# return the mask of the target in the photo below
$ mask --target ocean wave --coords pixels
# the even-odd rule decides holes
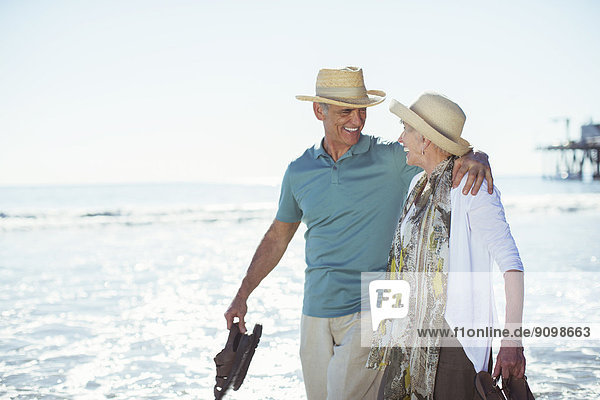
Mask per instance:
[[[520,196],[503,196],[502,200],[505,208],[513,213],[548,213],[552,214],[569,213],[593,211],[600,211],[600,193],[584,193],[574,194],[560,193],[558,194],[528,195]]]
[[[262,203],[232,204],[217,204],[194,207],[128,207],[109,209],[54,209],[32,210],[28,209],[14,210],[0,210],[0,231],[4,231],[77,227],[81,228],[114,225],[135,226],[139,225],[166,224],[237,222],[260,219],[272,219],[276,211],[276,203]],[[509,196],[502,196],[503,205],[511,215],[538,213],[547,213],[552,214],[600,211],[600,193],[581,193],[579,194],[556,194]]]
[[[87,213],[81,216],[82,217],[86,218],[87,217],[118,217],[122,215],[123,214],[119,211],[105,211],[101,212],[95,212]]]
[[[72,209],[18,210],[10,212],[0,212],[0,231],[64,228],[85,228],[112,225],[132,226],[158,224],[210,223],[225,222],[241,222],[251,220],[273,218],[275,213],[275,205],[270,203],[254,203],[242,205],[227,204],[191,207],[152,208],[144,207],[96,210]]]

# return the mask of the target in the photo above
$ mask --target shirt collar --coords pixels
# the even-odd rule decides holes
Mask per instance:
[[[325,139],[321,139],[316,145],[315,143],[314,158],[317,159],[321,156],[328,156],[328,155],[323,146],[323,140]]]
[[[361,154],[367,152],[370,146],[370,139],[368,136],[364,135],[361,133],[358,143],[351,147],[350,151],[352,155],[354,155]]]
[[[350,156],[364,153],[369,150],[370,144],[370,139],[368,136],[361,134],[358,143],[352,146],[350,149],[342,158],[346,158]],[[315,160],[321,156],[330,156],[325,150],[323,146],[323,138],[315,145],[314,156]]]

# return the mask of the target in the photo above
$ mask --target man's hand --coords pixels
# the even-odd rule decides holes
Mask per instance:
[[[468,178],[462,193],[466,195],[471,191],[472,195],[476,195],[478,192],[485,178],[488,184],[488,191],[491,195],[493,192],[493,179],[487,154],[477,150],[475,151],[471,151],[456,160],[454,165],[453,174],[453,188],[458,187],[464,175],[468,172]]]
[[[510,376],[521,378],[524,376],[526,363],[522,347],[512,343],[508,345],[503,343],[500,349],[496,360],[496,364],[492,376],[495,378],[501,374],[504,379],[506,379]]]
[[[234,321],[235,316],[239,318],[239,329],[242,334],[246,333],[246,330],[244,318],[247,312],[247,307],[246,300],[242,298],[238,294],[233,300],[229,307],[224,315],[227,322],[227,328],[230,330]]]

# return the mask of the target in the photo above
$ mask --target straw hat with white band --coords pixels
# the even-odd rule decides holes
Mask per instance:
[[[454,155],[461,156],[471,150],[470,143],[461,137],[462,130],[466,119],[464,112],[458,105],[446,97],[437,93],[430,92],[422,94],[409,108],[393,99],[390,105],[390,111],[402,119],[401,120],[412,127],[443,150],[447,151]]]
[[[316,96],[302,95],[295,96],[299,100],[330,104],[352,108],[360,108],[374,106],[384,101],[386,96],[385,92],[378,90],[366,90],[363,75],[362,69],[357,67],[347,67],[338,69],[321,69],[318,74],[316,84]]]

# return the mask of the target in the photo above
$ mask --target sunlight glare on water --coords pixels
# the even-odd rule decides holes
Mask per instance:
[[[0,399],[210,399],[215,381],[214,357],[223,347],[228,337],[223,314],[236,291],[256,247],[275,214],[278,188],[237,188],[207,196],[220,201],[177,200],[167,204],[149,204],[148,199],[161,188],[138,187],[137,204],[120,202],[117,196],[106,196],[106,206],[102,206],[103,187],[96,196],[84,191],[96,204],[86,208],[72,187],[64,193],[50,187],[50,198],[19,202],[20,193],[2,193],[4,199],[15,199],[2,205],[0,225]],[[555,200],[568,196],[552,183],[549,192],[558,191],[553,199],[534,193],[519,193],[542,183],[510,183],[502,192],[506,200],[507,216],[527,270],[538,273],[545,271],[573,272],[573,279],[551,281],[550,285],[541,285],[537,279],[527,280],[526,315],[582,322],[600,306],[597,299],[599,280],[588,279],[600,268],[600,201],[596,205],[597,190],[583,191],[569,201],[568,210],[553,205]],[[301,226],[279,266],[258,287],[248,301],[247,327],[250,331],[256,322],[263,324],[263,335],[242,388],[227,395],[232,399],[300,399],[305,397],[299,357],[299,331],[304,275],[304,232]],[[537,399],[587,399],[600,397],[600,353],[597,347],[571,347],[567,345],[550,348],[527,348],[526,352],[529,381]],[[221,201],[233,193],[234,202]]]

